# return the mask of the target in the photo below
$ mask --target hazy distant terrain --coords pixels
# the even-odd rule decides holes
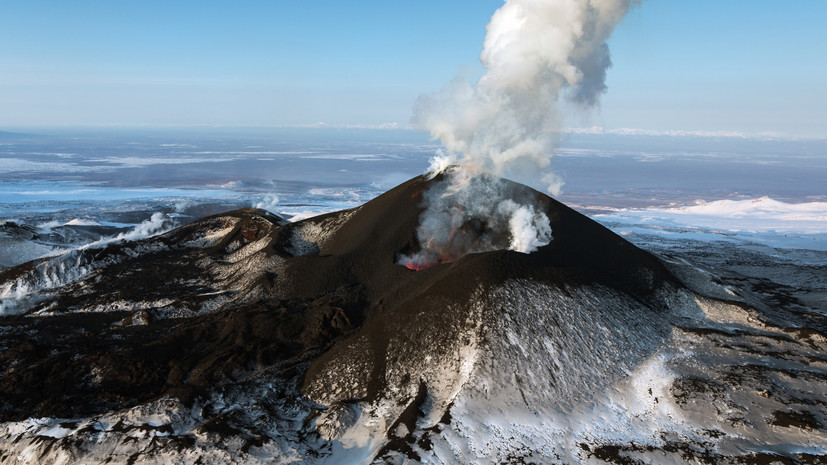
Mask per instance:
[[[134,227],[157,212],[178,215],[177,223],[243,206],[255,206],[296,219],[359,205],[401,182],[425,171],[439,146],[415,131],[319,128],[194,128],[190,129],[67,129],[4,133],[0,142],[0,220],[13,220],[27,225],[53,227],[75,220],[126,228]],[[776,246],[825,250],[824,204],[827,194],[822,181],[827,178],[827,141],[732,137],[598,134],[566,134],[551,167],[566,182],[558,199],[591,215],[635,241],[636,233],[670,239],[745,240]],[[544,184],[529,173],[520,181],[540,189]]]
[[[360,201],[424,171],[439,146],[418,132],[402,130],[314,129],[256,129],[200,128],[196,129],[64,130],[24,134],[4,133],[0,147],[0,201],[6,218],[26,209],[22,204],[36,202],[72,206],[72,202],[125,200],[153,198],[250,198],[271,193],[296,201],[334,193],[312,189],[348,188],[348,195],[362,195]],[[705,200],[757,198],[767,196],[780,201],[801,202],[827,200],[822,181],[827,175],[827,140],[756,139],[732,137],[618,135],[612,134],[567,134],[550,167],[566,182],[560,200],[585,206],[645,207]],[[520,180],[533,185],[530,175]]]

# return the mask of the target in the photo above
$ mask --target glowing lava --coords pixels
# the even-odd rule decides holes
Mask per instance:
[[[415,271],[421,271],[426,269],[430,267],[431,265],[418,264],[412,263],[402,265],[409,269]]]

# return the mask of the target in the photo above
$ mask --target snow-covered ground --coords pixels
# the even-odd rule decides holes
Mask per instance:
[[[622,235],[643,234],[655,235],[671,240],[727,241],[740,244],[756,243],[784,249],[805,249],[827,251],[827,202],[813,202],[793,203],[777,201],[767,196],[754,199],[736,200],[696,201],[684,206],[645,208],[624,208],[606,213],[594,215],[595,219],[602,222]]]
[[[599,357],[560,346],[568,337],[534,324],[539,317],[513,311],[510,326],[488,329],[488,346],[473,338],[444,364],[453,376],[429,403],[454,404],[452,423],[431,417],[416,434],[428,435],[433,452],[421,451],[423,461],[431,463],[558,459],[564,463],[596,463],[609,453],[631,463],[681,463],[687,454],[727,454],[760,449],[770,453],[824,453],[824,429],[807,429],[807,421],[826,422],[816,405],[824,400],[824,339],[815,334],[809,344],[789,338],[791,328],[816,328],[823,333],[827,307],[827,144],[822,142],[583,136],[570,141],[552,164],[568,182],[560,199],[680,269],[684,279],[715,283],[723,298],[736,299],[744,292],[770,303],[755,314],[736,306],[686,298],[694,314],[674,314],[675,327],[651,328],[650,339],[623,339],[625,326],[648,327],[647,317],[613,321],[601,289],[593,289],[567,310],[580,312],[568,321],[586,321],[584,340],[592,333],[618,331],[594,342],[599,353],[628,353],[629,366],[606,366]],[[360,205],[426,168],[436,146],[408,132],[256,132],[210,137],[200,134],[103,134],[0,141],[0,219],[31,226],[16,235],[0,230],[0,267],[102,240],[91,235],[76,235],[58,245],[45,239],[52,231],[108,231],[113,238],[131,232],[143,237],[166,228],[149,228],[164,218],[182,221],[245,206],[262,208],[295,221]],[[0,425],[0,441],[27,437],[12,448],[23,463],[35,463],[45,444],[81,438],[92,457],[126,462],[134,454],[130,444],[137,439],[159,443],[150,457],[187,462],[187,453],[230,463],[238,458],[241,446],[203,429],[200,406],[185,407],[171,398],[82,419],[32,418]],[[297,461],[317,444],[297,444],[303,415],[276,420],[258,412],[257,396],[243,390],[217,394],[212,407],[266,425],[273,440],[247,450],[248,462]],[[593,399],[534,399],[529,388],[553,382],[572,384],[558,389],[568,393],[602,382]],[[351,455],[333,455],[353,464],[372,453],[369,431],[350,431]],[[543,361],[559,371],[519,377],[502,367],[521,366],[520,373],[531,373],[536,351],[559,355]],[[377,404],[337,415],[381,415],[399,407]],[[572,297],[538,287],[536,300],[520,307]],[[247,387],[252,393],[275,388],[266,376]],[[194,438],[194,450],[178,449],[177,436]],[[307,405],[278,405],[277,411],[303,412]],[[490,421],[479,423],[480,412],[490,408],[493,398],[500,411],[485,411]],[[529,329],[545,337],[521,338],[517,331]],[[504,302],[514,302],[507,287],[497,291]],[[415,434],[399,424],[397,437]],[[331,438],[340,419],[331,413]],[[547,406],[541,415],[527,404]],[[604,370],[578,372],[579,367]]]

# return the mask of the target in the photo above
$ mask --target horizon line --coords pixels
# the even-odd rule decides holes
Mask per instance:
[[[345,129],[387,131],[393,130],[425,133],[411,126],[392,122],[373,124],[351,124],[316,122],[314,123],[280,124],[232,124],[210,123],[182,123],[160,124],[140,123],[134,124],[126,123],[83,124],[76,123],[33,125],[0,125],[0,132],[14,132],[19,130],[77,129],[176,129],[207,129],[211,128],[222,129]],[[608,135],[621,136],[714,138],[764,140],[819,141],[827,140],[827,136],[812,136],[794,135],[773,131],[750,132],[732,131],[691,130],[680,129],[660,130],[636,128],[606,128],[599,125],[589,127],[568,127],[548,132],[572,135],[590,135],[597,136]]]

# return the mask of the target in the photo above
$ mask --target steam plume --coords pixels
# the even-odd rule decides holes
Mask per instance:
[[[587,108],[595,106],[606,88],[605,77],[611,62],[606,40],[630,7],[632,0],[508,0],[491,18],[480,59],[486,71],[475,85],[464,78],[457,78],[436,94],[420,97],[414,109],[413,124],[416,128],[427,131],[444,145],[451,163],[475,172],[485,172],[517,179],[538,169],[546,171],[545,181],[549,191],[557,194],[563,183],[548,170],[561,124],[557,102],[563,95],[576,104]]]
[[[277,213],[278,209],[279,197],[274,194],[267,194],[259,201],[254,204],[254,207],[268,211],[272,213]]]
[[[165,232],[171,228],[171,222],[162,212],[155,212],[148,220],[144,220],[141,224],[136,226],[128,232],[119,234],[114,240],[122,240],[133,241],[142,239]]]
[[[441,141],[446,150],[432,160],[430,176],[443,173],[442,187],[434,187],[424,196],[425,206],[417,233],[420,249],[416,254],[399,256],[399,263],[417,269],[456,259],[465,254],[502,248],[528,253],[552,241],[549,219],[530,199],[520,204],[509,198],[490,174],[520,180],[540,172],[549,193],[558,194],[563,183],[549,168],[561,125],[558,103],[562,97],[583,108],[593,108],[606,88],[605,77],[611,62],[606,40],[629,9],[633,0],[507,0],[491,17],[480,59],[486,71],[476,84],[459,77],[435,94],[420,97],[414,108],[413,125]]]
[[[528,254],[551,241],[551,229],[548,217],[532,205],[529,199],[517,199],[512,191],[507,194],[508,186],[503,179],[482,174],[468,177],[456,166],[444,172],[445,182],[436,183],[423,196],[425,211],[420,219],[417,234],[420,244],[420,250],[412,255],[400,255],[396,263],[415,269],[423,269],[435,264],[453,261],[466,254],[508,249]]]

